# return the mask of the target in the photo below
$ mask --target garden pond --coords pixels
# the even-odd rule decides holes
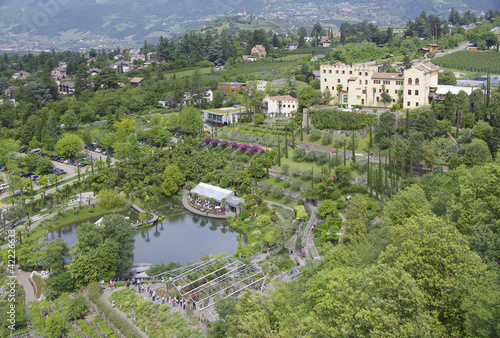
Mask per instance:
[[[183,264],[199,262],[200,254],[219,254],[224,252],[228,255],[233,255],[236,251],[239,239],[244,241],[243,236],[229,226],[227,220],[214,219],[197,215],[187,212],[177,200],[163,199],[157,211],[162,215],[168,215],[148,229],[137,230],[135,236],[134,263],[149,263],[153,264],[172,261]],[[48,243],[60,237],[70,245],[76,244],[76,229],[80,224],[97,221],[100,217],[96,216],[83,221],[79,221],[51,231],[46,234]],[[129,218],[133,221],[138,219],[138,214],[132,211],[123,211],[118,213]]]

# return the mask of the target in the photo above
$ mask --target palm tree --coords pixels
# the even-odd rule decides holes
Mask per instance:
[[[281,109],[283,105],[281,100],[279,100],[278,103],[278,108],[279,112],[278,110],[278,115],[281,116]]]
[[[376,88],[374,87],[372,88],[373,96],[373,104],[375,107],[375,100]]]
[[[338,84],[336,87],[338,94],[339,99],[338,102],[339,106],[341,103],[341,94],[343,89],[343,85],[342,84]]]

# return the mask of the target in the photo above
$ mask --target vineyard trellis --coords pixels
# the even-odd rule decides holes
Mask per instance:
[[[500,53],[493,51],[458,51],[432,60],[433,63],[441,67],[449,68],[480,73],[487,73],[485,72],[500,74]]]

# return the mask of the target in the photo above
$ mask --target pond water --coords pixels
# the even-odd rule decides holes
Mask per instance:
[[[227,221],[209,218],[189,213],[167,216],[150,229],[136,231],[134,255],[134,263],[157,263],[173,261],[181,264],[198,262],[201,254],[219,254],[224,252],[228,255],[233,255],[237,250],[239,233],[227,225]],[[101,217],[94,217],[81,222],[74,223],[47,233],[47,240],[51,242],[60,237],[70,245],[76,244],[76,228],[81,224],[87,222],[94,222]],[[137,214],[131,211],[119,213],[133,220],[137,219]],[[160,207],[157,209],[161,212],[164,208]]]

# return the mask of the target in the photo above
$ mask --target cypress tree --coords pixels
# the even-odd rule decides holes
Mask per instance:
[[[371,149],[369,148],[368,160],[367,165],[367,182],[369,190],[370,196],[372,195],[371,175],[370,160],[370,153]]]
[[[389,173],[390,189],[390,193],[392,196],[393,190],[393,170],[391,155],[391,148],[389,148]]]
[[[413,152],[411,152],[410,159],[410,177],[413,178],[413,164],[412,166],[413,162],[412,160],[413,158]]]
[[[372,131],[372,126],[370,123],[369,134],[369,148],[372,148],[373,146]]]
[[[355,134],[353,131],[352,138],[352,160],[354,164],[356,162],[355,153]]]
[[[379,157],[378,180],[378,190],[381,190],[383,182],[382,177],[382,167],[381,158],[380,149],[379,151]]]
[[[406,131],[405,132],[407,138],[409,135],[409,109],[407,109],[406,112],[406,123],[405,127]]]
[[[288,142],[287,137],[287,133],[285,130],[285,158],[288,159]]]
[[[384,165],[385,171],[384,175],[385,177],[385,189],[387,193],[389,189],[388,180],[388,166],[387,157],[385,157],[385,167]]]
[[[280,146],[280,142],[279,133],[278,136],[278,166],[281,167],[281,159]]]
[[[335,162],[335,166],[338,166],[340,164],[339,159],[339,154],[338,156],[339,151],[337,147],[336,151],[336,155],[335,153],[336,157]]]
[[[487,75],[487,83],[486,100],[486,108],[489,107],[490,103],[490,93],[491,87],[490,74],[488,70]]]
[[[291,132],[292,142],[292,148],[295,149],[295,139],[294,130],[293,127]]]
[[[344,166],[346,166],[346,143],[344,140]]]
[[[314,169],[312,166],[312,173],[311,186],[312,190],[314,187]]]

